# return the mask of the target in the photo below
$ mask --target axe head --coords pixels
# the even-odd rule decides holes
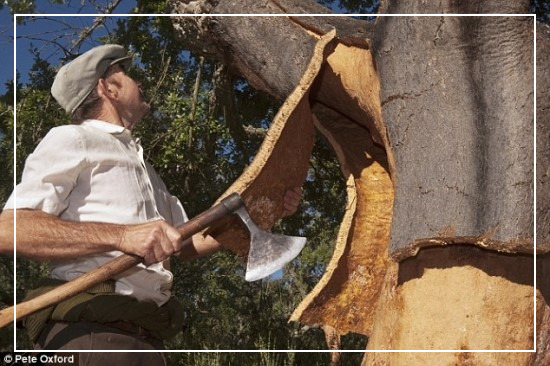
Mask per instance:
[[[306,237],[287,236],[268,232],[258,227],[251,218],[244,206],[238,209],[235,212],[247,227],[250,233],[250,246],[247,263],[247,268],[245,278],[246,281],[255,281],[267,277],[283,267],[287,263],[294,259],[300,253],[306,242]]]

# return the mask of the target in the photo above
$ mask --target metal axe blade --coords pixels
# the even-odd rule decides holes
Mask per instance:
[[[267,277],[280,269],[298,255],[306,243],[306,237],[289,236],[271,233],[260,229],[254,222],[244,206],[234,211],[247,227],[250,233],[250,246],[247,263],[247,268],[245,276],[245,280],[251,282]]]

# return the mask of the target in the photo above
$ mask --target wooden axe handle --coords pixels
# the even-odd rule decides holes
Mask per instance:
[[[73,280],[63,284],[48,292],[29,300],[16,305],[16,321],[35,312],[63,301],[100,283],[108,280],[114,276],[120,274],[142,262],[142,258],[138,256],[129,254],[123,254],[95,269]],[[237,209],[244,205],[240,197],[237,193],[233,193],[224,199],[218,204],[203,212],[177,228],[182,236],[183,241],[223,218],[231,214]],[[14,320],[14,305],[13,306],[0,310],[0,328],[12,323]]]

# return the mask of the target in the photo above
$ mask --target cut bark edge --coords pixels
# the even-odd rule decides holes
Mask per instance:
[[[529,239],[518,239],[511,241],[499,241],[486,238],[482,236],[479,237],[467,236],[462,237],[436,237],[419,239],[415,241],[409,246],[392,252],[391,255],[393,261],[400,262],[410,257],[416,256],[421,249],[438,246],[459,245],[472,245],[487,250],[499,253],[513,254],[542,255],[550,252],[550,245],[537,245],[535,249],[533,242]]]

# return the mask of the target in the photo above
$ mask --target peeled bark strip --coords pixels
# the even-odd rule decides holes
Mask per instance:
[[[322,328],[325,334],[325,338],[328,348],[328,349],[332,350],[337,351],[341,349],[340,340],[340,336],[336,329],[335,329],[327,325]],[[339,366],[341,358],[341,352],[331,352],[331,359],[330,366]]]
[[[364,49],[351,49],[340,44],[329,57],[317,87],[316,100],[321,101],[314,108],[316,126],[335,149],[344,176],[347,180],[348,205],[339,232],[333,256],[322,279],[292,314],[291,320],[309,324],[321,323],[329,325],[342,334],[353,332],[369,334],[374,322],[374,311],[384,280],[388,257],[389,232],[393,205],[393,187],[389,173],[389,167],[384,149],[375,144],[370,131],[374,132],[377,140],[383,140],[383,130],[378,132],[376,126],[381,126],[378,81],[369,51]],[[355,66],[347,69],[346,64]]]
[[[268,229],[282,217],[284,195],[287,190],[302,185],[306,177],[315,133],[309,101],[310,88],[318,73],[325,57],[324,53],[327,46],[334,37],[334,31],[321,38],[316,45],[308,68],[298,85],[279,110],[257,154],[251,164],[220,198],[221,199],[234,192],[239,193],[243,199],[250,215],[258,226],[264,229]],[[231,218],[207,231],[227,248],[243,257],[248,253],[249,245],[249,232],[239,224],[237,218]]]

